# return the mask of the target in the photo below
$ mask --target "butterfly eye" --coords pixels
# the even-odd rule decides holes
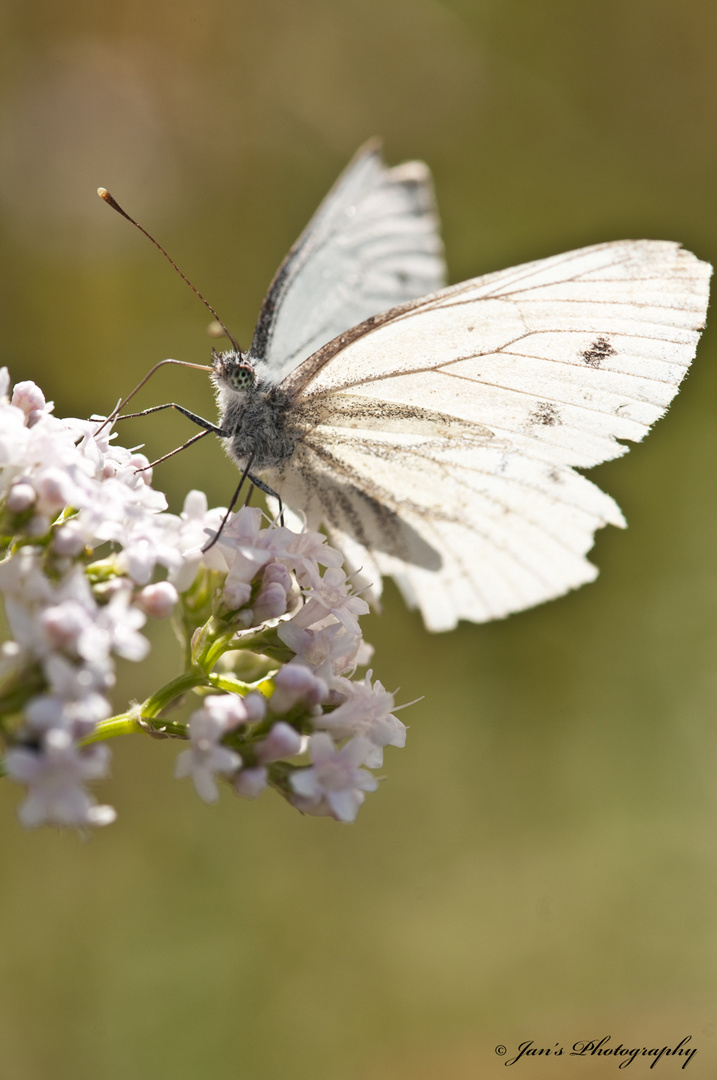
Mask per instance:
[[[231,388],[236,391],[246,391],[250,389],[255,385],[256,379],[254,368],[249,364],[245,362],[231,364],[225,366],[225,378]]]

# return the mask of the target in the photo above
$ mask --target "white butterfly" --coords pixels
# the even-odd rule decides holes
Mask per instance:
[[[418,162],[387,170],[374,143],[366,146],[348,167],[280,268],[265,300],[249,354],[234,349],[214,357],[213,372],[221,418],[217,431],[240,468],[262,471],[293,519],[324,529],[378,598],[382,575],[393,576],[410,607],[419,607],[429,630],[447,630],[463,619],[481,622],[538,604],[596,577],[597,569],[585,559],[597,527],[626,524],[616,503],[576,471],[624,454],[624,440],[639,441],[669,405],[693,357],[705,317],[711,268],[674,243],[644,240],[601,244],[442,288],[444,272],[428,169]]]

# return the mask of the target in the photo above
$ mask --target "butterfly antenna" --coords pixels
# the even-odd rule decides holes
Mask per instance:
[[[101,187],[97,189],[99,196],[118,213],[132,224],[151,241],[154,245],[165,257],[174,269],[212,314],[226,336],[237,351],[241,353],[240,347],[212,306],[184,274],[167,252],[157,240],[122,208],[106,188]]]

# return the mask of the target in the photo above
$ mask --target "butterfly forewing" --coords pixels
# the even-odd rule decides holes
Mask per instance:
[[[621,439],[639,441],[671,401],[692,358],[706,312],[710,268],[673,243],[626,241],[581,250],[470,281],[397,309],[348,332],[307,359],[282,385],[294,394],[297,416],[307,416],[307,431],[279,482],[287,504],[305,512],[310,525],[322,524],[378,594],[381,574],[395,577],[408,602],[420,608],[430,629],[448,629],[461,618],[479,621],[502,616],[558,595],[594,577],[597,570],[584,558],[600,525],[625,523],[616,504],[570,466],[586,467],[625,453]]]

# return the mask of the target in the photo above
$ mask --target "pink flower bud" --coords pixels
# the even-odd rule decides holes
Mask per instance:
[[[44,507],[51,510],[58,510],[67,505],[71,495],[71,485],[68,481],[67,476],[59,469],[46,469],[39,478],[38,487],[38,493]]]
[[[277,713],[287,712],[291,708],[300,700],[304,700],[307,705],[315,705],[324,700],[328,694],[328,688],[325,680],[317,676],[306,666],[292,663],[283,667],[277,674],[274,681],[275,689],[270,701],[271,711]]]
[[[11,513],[22,513],[31,507],[37,501],[37,494],[33,486],[26,482],[19,481],[9,489],[6,506]]]
[[[248,713],[243,698],[235,693],[228,694],[210,695],[204,698],[203,709],[215,722],[226,730],[230,730],[248,721]]]
[[[174,585],[167,581],[163,581],[146,586],[140,591],[135,600],[138,607],[149,616],[162,619],[171,615],[178,600],[178,594]]]
[[[254,723],[263,719],[266,713],[267,705],[267,700],[259,691],[252,691],[243,698],[243,702],[247,713],[247,723]]]
[[[241,582],[237,582],[225,586],[223,593],[223,600],[229,610],[237,610],[246,604],[251,596],[251,585]]]
[[[273,725],[267,737],[258,744],[256,748],[258,760],[263,763],[268,763],[295,756],[301,751],[302,743],[302,736],[292,727],[283,721],[279,721]]]
[[[46,401],[44,395],[38,386],[33,381],[23,381],[15,384],[12,395],[11,404],[23,411],[31,424],[41,415],[45,407]]]
[[[61,556],[70,557],[74,557],[80,554],[86,548],[86,539],[80,526],[72,521],[70,521],[55,530],[53,544],[55,552]]]
[[[260,590],[253,607],[253,624],[258,625],[270,619],[278,618],[286,612],[287,602],[287,592],[280,582],[271,582]]]
[[[236,793],[241,796],[246,798],[253,799],[257,798],[267,786],[268,782],[268,771],[265,767],[261,766],[256,768],[244,769],[238,773],[233,782],[233,786]]]

